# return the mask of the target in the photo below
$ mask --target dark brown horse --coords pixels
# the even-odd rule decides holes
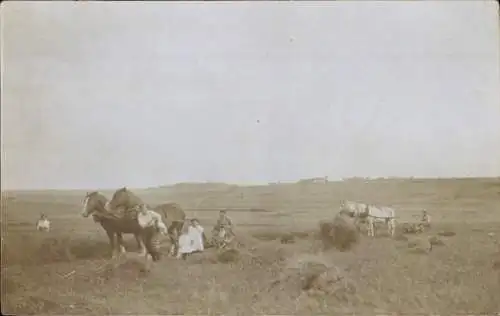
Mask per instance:
[[[171,255],[176,255],[178,250],[178,241],[184,221],[186,217],[185,212],[178,203],[166,203],[154,207],[153,210],[160,214],[163,220],[168,226],[168,232],[172,246],[170,251]],[[113,194],[112,199],[104,206],[108,212],[112,212],[117,209],[121,208],[126,209],[136,208],[145,204],[139,197],[125,187],[119,189]]]
[[[106,203],[108,202],[105,196],[98,192],[92,192],[86,194],[83,204],[83,209],[81,214],[84,218],[92,215],[95,221],[99,223],[104,228],[109,239],[112,251],[112,256],[113,258],[118,250],[115,246],[115,235],[117,240],[117,246],[119,246],[119,252],[125,252],[122,234],[133,234],[138,244],[142,255],[150,254],[154,260],[159,259],[158,253],[147,241],[151,240],[150,234],[153,233],[150,229],[145,229],[140,226],[136,219],[123,218],[108,212],[105,208]]]

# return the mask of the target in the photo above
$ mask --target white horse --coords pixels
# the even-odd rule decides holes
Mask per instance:
[[[42,218],[38,220],[36,225],[36,229],[39,231],[49,232],[50,230],[50,222],[49,220],[45,218]]]
[[[368,236],[375,237],[375,231],[374,227],[375,223],[380,222],[387,224],[388,231],[389,235],[393,237],[395,233],[396,224],[395,217],[395,209],[388,207],[379,207],[371,205],[368,205],[364,214],[363,215],[367,218],[368,222]]]
[[[367,204],[351,201],[345,200],[341,200],[340,203],[340,212],[338,213],[343,213],[348,215],[351,217],[358,217],[366,211]]]
[[[338,213],[343,213],[355,218],[356,220],[356,224],[361,220],[367,219],[368,229],[368,235],[371,236],[375,235],[374,227],[376,222],[385,222],[388,226],[388,231],[391,236],[394,236],[396,223],[395,220],[395,210],[391,208],[387,207],[378,207],[371,205],[345,200],[340,201],[340,212]]]

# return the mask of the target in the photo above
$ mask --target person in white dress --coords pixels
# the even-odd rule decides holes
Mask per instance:
[[[189,228],[189,234],[191,238],[192,242],[192,251],[195,252],[200,252],[204,251],[204,229],[200,224],[197,219],[191,219],[191,224]]]
[[[42,213],[40,219],[37,221],[36,228],[39,231],[46,231],[46,232],[50,231],[50,222],[45,214]]]
[[[185,261],[189,254],[193,252],[193,248],[192,246],[193,244],[192,239],[189,233],[190,233],[190,225],[191,227],[189,220],[186,219],[181,230],[181,234],[179,238],[179,248],[177,256],[177,258],[181,258]]]

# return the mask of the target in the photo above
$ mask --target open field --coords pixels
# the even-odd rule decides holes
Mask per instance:
[[[205,253],[191,256],[185,262],[164,256],[147,274],[140,271],[141,262],[135,253],[137,247],[131,235],[125,235],[129,253],[115,262],[111,262],[108,243],[104,230],[90,219],[79,216],[84,191],[7,192],[2,197],[2,311],[20,314],[155,314],[224,315],[349,313],[382,314],[494,314],[500,311],[500,179],[389,180],[336,182],[327,184],[289,184],[247,187],[224,185],[182,185],[171,187],[132,190],[150,204],[175,201],[184,207],[189,217],[197,217],[209,234],[220,208],[229,208],[229,215],[237,225],[236,232],[244,245],[240,250],[238,261],[224,264],[216,260],[215,250],[207,249]],[[400,238],[392,239],[384,236],[373,238],[363,237],[354,249],[344,252],[333,250],[322,252],[321,242],[315,236],[319,220],[332,218],[342,198],[392,206],[397,210],[398,223],[414,221],[422,208],[426,208],[432,216],[433,226],[429,232],[408,238],[422,240],[441,231],[452,231],[457,235],[440,238],[445,245],[436,246],[429,252],[418,253],[408,247],[408,241]],[[349,286],[334,285],[340,289],[333,293],[300,289],[299,269],[305,262],[334,267]],[[34,226],[41,211],[53,221],[51,233],[36,232]],[[279,237],[290,232],[295,236],[295,243],[282,244]]]

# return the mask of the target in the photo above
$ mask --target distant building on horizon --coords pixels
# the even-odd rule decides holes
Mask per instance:
[[[299,183],[310,183],[323,184],[327,184],[328,182],[328,176],[323,176],[325,177],[318,177],[306,179],[302,179],[297,182]]]

